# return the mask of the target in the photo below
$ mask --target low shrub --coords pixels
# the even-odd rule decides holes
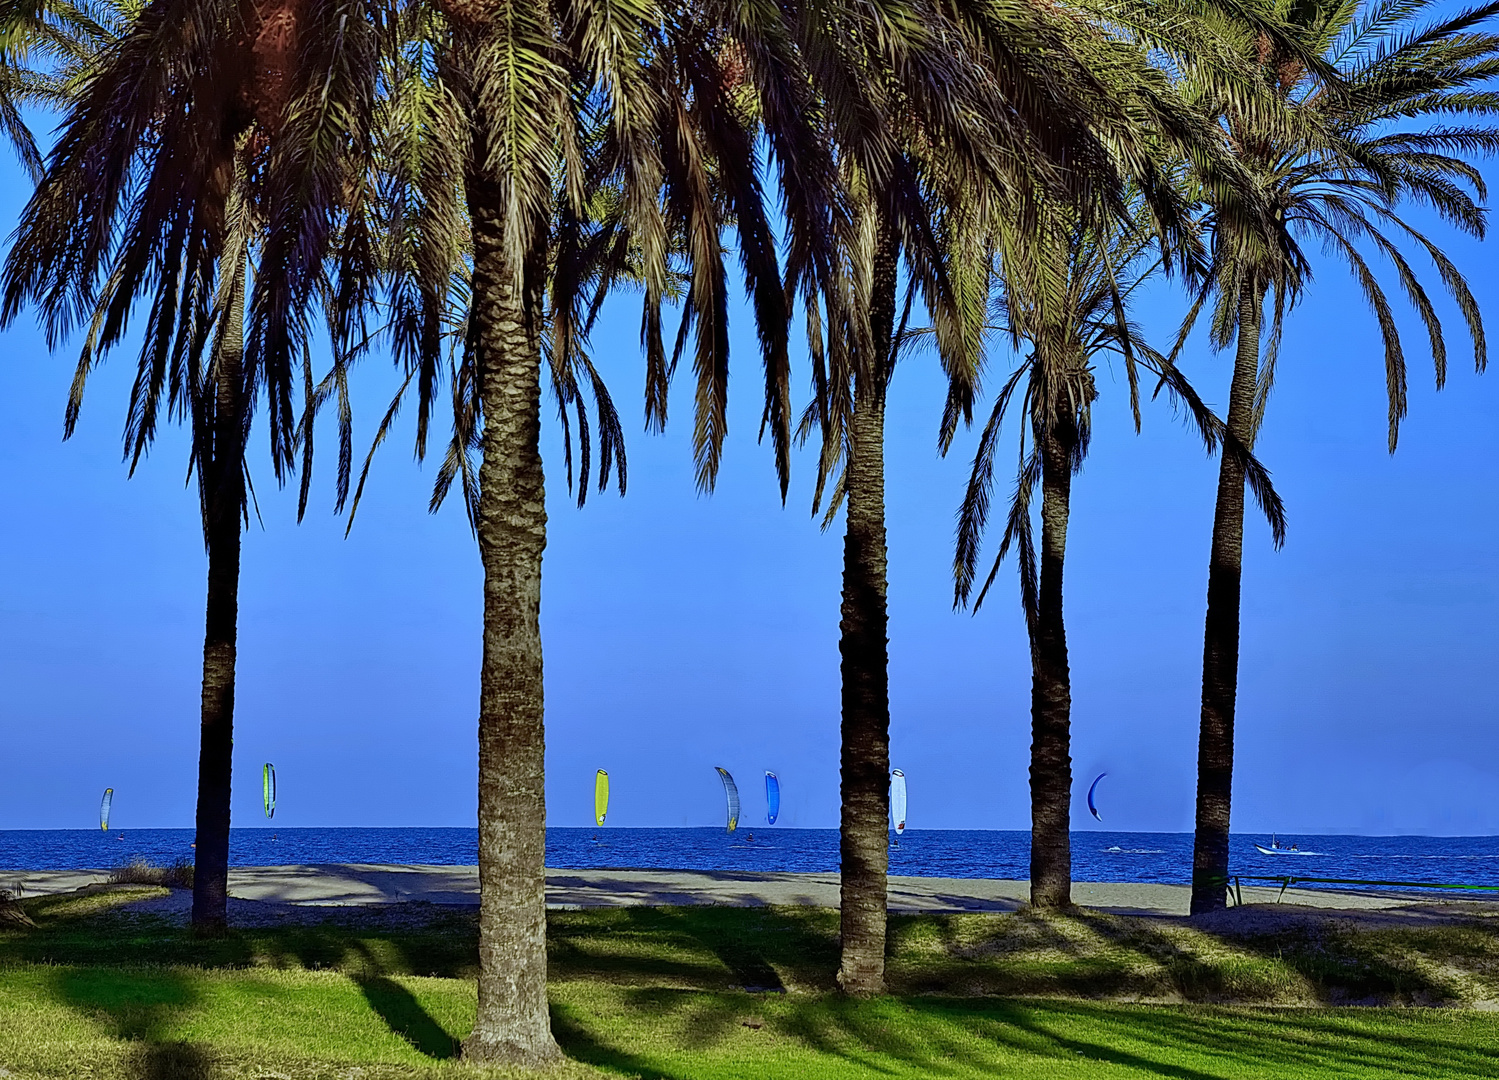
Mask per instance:
[[[126,865],[112,870],[109,879],[110,883],[160,886],[170,888],[190,889],[193,885],[194,868],[192,862],[180,859],[166,867],[157,866],[137,858]]]

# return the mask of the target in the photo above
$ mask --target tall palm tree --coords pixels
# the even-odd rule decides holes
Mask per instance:
[[[1222,422],[1209,411],[1170,360],[1152,347],[1127,312],[1136,289],[1169,266],[1156,241],[1155,221],[1145,201],[1136,199],[1123,222],[1050,203],[1028,221],[1018,215],[1001,216],[995,239],[1001,289],[994,298],[993,324],[1025,355],[1000,389],[979,441],[959,518],[955,559],[955,604],[966,604],[972,596],[980,547],[991,505],[998,441],[1015,392],[1022,388],[1018,467],[1004,534],[990,572],[972,602],[978,610],[1010,548],[1016,550],[1032,664],[1031,833],[1030,863],[1031,905],[1040,908],[1061,908],[1071,904],[1070,814],[1071,792],[1071,687],[1063,604],[1063,587],[1072,477],[1081,470],[1089,448],[1092,404],[1099,397],[1093,369],[1098,357],[1114,354],[1122,365],[1130,391],[1129,404],[1137,430],[1141,421],[1139,387],[1142,368],[1186,413],[1210,451],[1225,439]],[[1262,467],[1237,446],[1226,446],[1225,455],[1241,458],[1277,535],[1283,528],[1283,511]],[[1034,495],[1041,490],[1039,571],[1033,531]]]
[[[648,424],[665,422],[667,382],[683,350],[691,348],[698,390],[694,442],[700,484],[713,485],[726,429],[728,278],[725,229],[734,228],[766,365],[766,410],[784,486],[789,454],[786,303],[752,124],[762,122],[785,204],[796,211],[787,261],[791,275],[816,281],[826,264],[828,154],[818,141],[813,79],[779,11],[735,4],[529,5],[442,2],[409,10],[417,39],[408,56],[407,133],[380,195],[350,216],[385,220],[389,235],[406,239],[340,266],[331,288],[351,325],[358,311],[384,307],[397,360],[417,390],[419,446],[443,371],[451,383],[455,432],[433,496],[435,505],[456,478],[468,503],[484,569],[484,643],[479,710],[480,973],[478,1017],[463,1052],[468,1059],[536,1066],[557,1059],[546,999],[544,735],[539,605],[546,518],[539,442],[542,374],[547,372],[565,426],[571,412],[582,451],[580,495],[586,489],[590,427],[599,431],[602,485],[622,448],[608,395],[587,357],[587,331],[609,287],[626,276],[642,286]],[[662,327],[664,306],[679,298],[684,313],[669,357]],[[460,354],[444,365],[444,348],[457,329]],[[591,426],[584,405],[591,390],[598,420]]]
[[[1247,30],[1240,34],[1241,53],[1257,65],[1262,86],[1281,101],[1291,123],[1273,125],[1204,91],[1200,105],[1220,120],[1229,143],[1274,209],[1277,228],[1267,236],[1258,223],[1250,228],[1209,195],[1214,265],[1183,328],[1178,347],[1205,304],[1212,299],[1211,340],[1219,348],[1236,345],[1226,427],[1235,440],[1252,449],[1273,383],[1285,312],[1297,301],[1311,273],[1303,245],[1312,240],[1353,273],[1382,333],[1388,400],[1388,448],[1393,454],[1406,404],[1406,363],[1393,309],[1369,256],[1384,258],[1427,331],[1439,389],[1446,378],[1446,346],[1438,312],[1403,250],[1413,246],[1429,259],[1466,322],[1478,371],[1486,365],[1482,317],[1462,274],[1438,245],[1404,216],[1405,205],[1423,206],[1468,235],[1483,236],[1485,185],[1473,159],[1499,148],[1499,129],[1489,121],[1499,108],[1499,95],[1488,88],[1499,58],[1499,37],[1485,28],[1499,11],[1496,2],[1431,16],[1432,0],[1294,0],[1277,8],[1301,34],[1300,47]],[[1220,466],[1209,566],[1191,911],[1220,909],[1226,901],[1238,659],[1245,479],[1241,460],[1225,455]]]
[[[365,147],[348,137],[348,119],[368,107],[374,76],[343,78],[352,58],[370,46],[373,26],[353,6],[159,0],[141,10],[122,10],[108,42],[74,70],[62,132],[22,218],[3,270],[0,323],[9,324],[28,303],[37,306],[53,344],[81,325],[86,330],[64,429],[72,433],[89,373],[124,337],[139,303],[147,312],[125,431],[125,450],[132,472],[147,451],[163,415],[189,423],[208,560],[192,923],[211,932],[226,924],[240,533],[246,508],[246,447],[257,403],[264,393],[274,472],[279,479],[290,469],[296,432],[292,409],[295,353],[305,354],[311,294],[332,245],[332,208],[362,164]]]
[[[976,342],[973,297],[983,297],[986,285],[969,280],[974,260],[968,219],[982,214],[981,199],[959,193],[991,187],[999,144],[992,129],[967,127],[933,109],[915,106],[929,85],[940,85],[997,115],[1004,104],[994,85],[966,77],[963,62],[975,54],[935,11],[889,51],[849,55],[865,84],[879,92],[861,105],[879,119],[853,127],[830,125],[829,137],[839,149],[843,185],[850,208],[839,232],[838,263],[821,294],[806,294],[816,393],[803,418],[801,436],[820,428],[823,443],[812,513],[818,513],[826,482],[840,469],[823,522],[826,528],[846,499],[840,638],[841,669],[840,986],[847,994],[883,993],[888,855],[889,731],[884,456],[884,404],[895,366],[902,263],[909,273],[906,312],[919,292],[942,327],[943,358],[959,380],[976,368]],[[901,53],[922,57],[919,80],[901,79]],[[872,164],[887,159],[883,177]],[[855,40],[879,41],[872,35],[852,35]],[[990,183],[971,183],[987,173]],[[912,152],[917,141],[927,153]]]

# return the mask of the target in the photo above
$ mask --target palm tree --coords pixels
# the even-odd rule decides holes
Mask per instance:
[[[1285,312],[1297,301],[1311,272],[1304,244],[1313,240],[1350,269],[1382,331],[1388,399],[1389,450],[1393,453],[1406,404],[1406,358],[1388,295],[1368,260],[1371,254],[1388,260],[1406,297],[1422,319],[1429,338],[1439,389],[1445,379],[1446,349],[1440,317],[1402,248],[1412,244],[1428,258],[1462,313],[1474,345],[1475,367],[1484,370],[1486,351],[1481,315],[1463,276],[1438,245],[1403,216],[1402,205],[1423,205],[1466,234],[1483,236],[1485,183],[1471,159],[1499,148],[1499,129],[1486,122],[1499,108],[1499,95],[1487,88],[1499,54],[1499,36],[1482,29],[1499,11],[1495,2],[1423,20],[1431,0],[1301,0],[1286,7],[1287,20],[1302,33],[1300,49],[1247,30],[1240,35],[1241,53],[1257,65],[1262,86],[1281,100],[1291,123],[1272,125],[1203,91],[1202,107],[1220,119],[1229,143],[1274,209],[1277,227],[1267,239],[1258,222],[1251,228],[1210,196],[1213,267],[1182,330],[1178,347],[1211,294],[1213,346],[1236,345],[1227,419],[1228,432],[1245,447],[1253,448],[1273,381]],[[1191,911],[1220,909],[1226,902],[1243,540],[1243,462],[1225,454],[1220,466],[1209,566]],[[1264,303],[1273,298],[1267,335]]]
[[[967,603],[972,595],[981,543],[991,504],[997,445],[1014,393],[1022,387],[1019,455],[1014,491],[998,555],[972,606],[980,607],[1008,550],[1016,550],[1032,663],[1031,836],[1030,873],[1032,906],[1057,909],[1071,905],[1070,816],[1071,790],[1070,723],[1070,675],[1063,610],[1063,584],[1072,477],[1081,470],[1089,448],[1092,404],[1098,397],[1093,365],[1099,356],[1115,353],[1123,365],[1136,429],[1140,426],[1140,369],[1152,373],[1175,404],[1182,405],[1210,451],[1224,438],[1223,423],[1208,410],[1169,359],[1151,347],[1127,312],[1133,293],[1151,277],[1169,268],[1156,243],[1154,218],[1143,200],[1135,199],[1129,217],[1119,222],[1050,203],[1028,223],[1020,215],[1002,215],[995,239],[1002,288],[994,299],[993,321],[1025,355],[1000,390],[979,441],[959,519],[955,560],[955,605]],[[1277,536],[1283,527],[1282,508],[1258,462],[1243,459]],[[1033,531],[1033,502],[1036,489],[1041,489],[1039,573]],[[1240,455],[1239,447],[1225,447],[1226,456]]]
[[[907,315],[918,291],[943,327],[943,358],[959,381],[977,366],[972,300],[987,290],[967,279],[973,268],[971,219],[982,213],[981,200],[959,194],[967,182],[989,170],[994,141],[991,132],[964,130],[933,111],[913,106],[923,88],[892,76],[903,69],[896,56],[874,52],[852,58],[888,99],[867,104],[880,120],[849,130],[833,125],[830,135],[839,146],[844,187],[852,203],[840,237],[838,266],[820,295],[807,296],[816,393],[802,419],[801,437],[820,427],[823,443],[812,513],[818,513],[826,481],[841,467],[824,520],[825,529],[846,498],[840,637],[841,670],[840,987],[853,996],[883,993],[888,855],[889,730],[884,457],[883,445],[886,396],[897,358],[899,281],[902,262],[908,267]],[[896,47],[923,56],[926,79],[950,63],[950,91],[999,111],[1002,106],[992,88],[963,77],[964,50],[951,47],[955,37],[917,32]],[[866,163],[883,156],[894,161],[884,181]],[[925,135],[926,160],[910,148]],[[977,143],[978,155],[962,144]]]
[[[345,314],[382,306],[397,361],[417,391],[419,453],[442,373],[450,382],[455,431],[434,492],[434,507],[457,479],[468,504],[486,578],[479,720],[480,969],[478,1017],[463,1052],[468,1059],[536,1066],[558,1059],[546,999],[544,737],[539,603],[546,520],[539,440],[542,373],[547,371],[565,427],[572,413],[581,449],[579,499],[587,488],[590,428],[600,434],[602,486],[615,459],[624,481],[618,422],[586,349],[589,326],[612,285],[627,280],[642,288],[648,425],[665,423],[667,382],[683,350],[691,348],[698,389],[694,442],[700,485],[712,487],[726,430],[728,280],[724,231],[733,226],[766,362],[766,411],[784,487],[789,459],[787,309],[752,125],[762,123],[785,201],[796,212],[787,264],[793,276],[817,282],[826,264],[828,155],[815,137],[819,121],[811,76],[780,14],[733,5],[499,6],[438,3],[437,14],[412,9],[412,44],[403,61],[402,150],[392,155],[382,194],[350,216],[382,220],[394,244],[373,243],[368,259],[343,264],[331,289],[352,299]],[[663,307],[678,298],[684,311],[670,358],[662,329]],[[595,399],[597,422],[586,416],[585,391]],[[456,340],[459,354],[444,363],[446,343]]]
[[[160,0],[143,10],[119,13],[107,42],[69,74],[67,116],[36,191],[26,206],[4,268],[0,324],[9,324],[28,303],[37,306],[53,344],[82,324],[86,332],[66,416],[65,435],[74,430],[89,372],[125,337],[138,302],[149,311],[127,413],[125,448],[132,472],[150,447],[161,418],[187,420],[192,430],[191,470],[197,475],[208,562],[192,923],[198,930],[217,931],[226,924],[233,720],[241,527],[246,515],[246,448],[257,401],[264,392],[273,467],[279,480],[290,469],[296,432],[291,403],[296,389],[292,356],[306,350],[309,298],[331,244],[332,205],[361,165],[363,146],[347,137],[347,121],[369,99],[373,78],[335,78],[373,37],[368,23],[337,10]]]

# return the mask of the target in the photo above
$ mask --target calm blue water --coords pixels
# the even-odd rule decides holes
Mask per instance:
[[[839,867],[836,830],[742,829],[732,837],[715,828],[633,829],[549,829],[547,866],[560,869],[618,868],[830,872]],[[1287,875],[1410,882],[1499,885],[1499,837],[1282,836],[1281,840],[1322,854],[1288,857],[1260,855],[1252,844],[1269,842],[1266,836],[1235,836],[1230,871],[1242,875]],[[477,862],[475,829],[287,829],[251,828],[232,831],[231,863],[240,866],[353,862],[467,865]],[[160,865],[192,857],[191,829],[106,832],[87,830],[0,831],[0,870],[108,868],[140,858]],[[1024,879],[1028,871],[1028,833],[1015,831],[908,830],[891,852],[891,873],[903,875]],[[1073,834],[1074,880],[1183,883],[1190,880],[1191,834],[1091,832]]]

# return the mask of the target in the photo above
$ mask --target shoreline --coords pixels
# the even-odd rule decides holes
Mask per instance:
[[[547,905],[550,910],[631,906],[689,906],[693,905],[838,907],[840,879],[836,873],[548,868]],[[468,908],[478,905],[477,866],[342,863],[230,868],[229,897],[256,907],[295,908],[362,908],[413,903]],[[1025,880],[899,876],[889,877],[889,909],[892,914],[947,914],[969,912],[1013,912],[1026,906],[1030,884]],[[1499,904],[1469,897],[1434,896],[1424,892],[1357,892],[1292,888],[1282,895],[1279,886],[1247,886],[1242,889],[1245,906],[1313,909],[1330,913],[1390,913],[1415,906],[1428,916],[1436,909],[1499,911]],[[1183,884],[1074,881],[1073,900],[1077,906],[1115,914],[1166,917],[1187,917],[1191,888]],[[30,896],[68,892],[108,884],[108,870],[0,871],[0,887]],[[185,889],[166,899],[191,899]],[[151,906],[175,908],[177,903]]]

